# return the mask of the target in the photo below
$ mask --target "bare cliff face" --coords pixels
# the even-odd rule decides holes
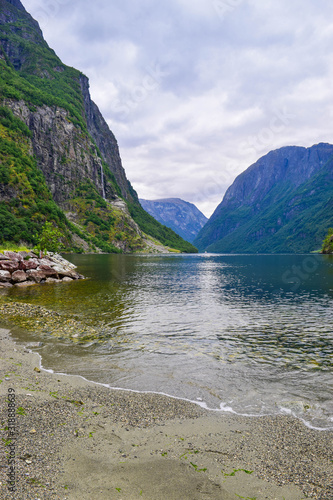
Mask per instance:
[[[89,81],[87,77],[81,74],[80,83],[84,100],[85,114],[89,133],[97,145],[104,160],[109,166],[114,175],[123,197],[130,201],[137,201],[137,196],[126,177],[125,171],[122,165],[117,142],[115,136],[109,128],[97,105],[91,100],[89,89]]]
[[[37,159],[37,164],[43,173],[55,201],[65,209],[67,201],[76,197],[76,191],[84,181],[91,181],[97,188],[99,193],[103,196],[103,189],[107,198],[111,200],[116,198],[116,188],[102,175],[103,165],[94,143],[89,136],[73,125],[68,118],[68,113],[65,109],[46,106],[38,107],[32,111],[24,101],[5,100],[5,104],[11,109],[16,116],[23,120],[32,132],[32,142],[33,152]]]

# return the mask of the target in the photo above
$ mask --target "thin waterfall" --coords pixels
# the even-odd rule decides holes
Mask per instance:
[[[104,184],[104,175],[102,163],[101,164],[101,176],[102,190],[102,194],[104,201],[106,198],[106,196]]]

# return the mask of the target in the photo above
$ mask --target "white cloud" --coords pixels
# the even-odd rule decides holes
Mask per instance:
[[[196,204],[209,216],[223,197],[224,192],[238,174],[261,156],[278,147],[295,144],[305,146],[332,140],[333,96],[332,90],[333,4],[323,0],[279,0],[171,0],[167,3],[150,0],[94,0],[22,0],[25,7],[41,24],[46,40],[66,64],[77,67],[90,78],[92,96],[116,135],[127,175],[142,198],[179,197]]]

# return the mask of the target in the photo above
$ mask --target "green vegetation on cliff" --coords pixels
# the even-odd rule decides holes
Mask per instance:
[[[137,195],[126,178],[121,162],[116,141],[99,111],[90,98],[88,81],[81,72],[63,64],[44,39],[37,22],[20,5],[0,0],[0,228],[0,243],[11,241],[15,243],[23,242],[34,246],[47,220],[62,235],[62,246],[68,250],[80,250],[79,238],[85,240],[92,251],[97,247],[106,252],[127,252],[140,251],[145,248],[144,238],[125,207],[122,212],[113,204],[118,198],[129,199],[128,208],[134,220],[143,232],[157,239],[163,244],[181,251],[192,252],[196,249],[146,214],[139,204]],[[73,212],[70,223],[66,218],[64,210]],[[104,193],[109,202],[103,199]]]
[[[12,112],[6,108],[0,106],[0,225],[1,229],[0,236],[0,243],[11,241],[17,243],[23,241],[32,245],[36,244],[36,236],[41,230],[46,220],[51,222],[60,229],[63,235],[63,244],[71,247],[71,239],[64,214],[55,203],[47,186],[43,175],[37,166],[36,160],[31,154],[30,132],[23,122],[14,116]]]
[[[322,242],[333,220],[333,145],[320,144],[307,149],[294,147],[282,148],[264,157],[238,177],[220,205],[194,242],[201,251],[217,253],[304,253],[316,251],[321,248]],[[274,155],[279,158],[279,163],[274,163]],[[281,177],[277,178],[280,167]],[[290,169],[289,178],[285,175]],[[311,174],[305,175],[312,170]]]
[[[88,181],[83,181],[76,191],[75,195],[69,202],[69,208],[71,212],[75,214],[75,221],[83,229],[91,235],[91,241],[98,247],[106,252],[113,253],[120,252],[120,249],[110,242],[116,242],[121,249],[127,252],[132,252],[143,249],[144,245],[142,239],[138,234],[128,223],[123,213],[117,210],[108,202],[101,197],[93,183]],[[78,235],[82,237],[82,231]]]
[[[0,62],[0,94],[5,98],[18,100],[22,99],[32,105],[40,106],[44,105],[60,107],[69,111],[72,121],[86,131],[87,127],[83,118],[84,106],[80,83],[81,72],[63,64],[46,42],[36,22],[25,12],[17,9],[9,3],[1,1],[0,6],[5,3],[5,11],[8,17],[8,21],[1,24],[0,34],[1,38],[0,57],[4,58]],[[13,62],[8,58],[3,47],[10,48]],[[11,20],[14,16],[15,21]]]

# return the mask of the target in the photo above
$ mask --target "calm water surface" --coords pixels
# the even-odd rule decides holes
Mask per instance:
[[[88,379],[109,384],[114,387],[160,392],[195,401],[213,409],[249,415],[292,413],[316,428],[333,428],[333,259],[328,256],[271,256],[267,255],[239,256],[206,254],[202,255],[141,256],[68,256],[90,280],[66,284],[10,290],[9,294],[14,298],[76,315],[102,333],[103,342],[89,345],[74,345],[63,340],[49,339],[40,350],[44,366],[62,372],[81,374]],[[18,340],[27,340],[23,333],[17,333]]]

